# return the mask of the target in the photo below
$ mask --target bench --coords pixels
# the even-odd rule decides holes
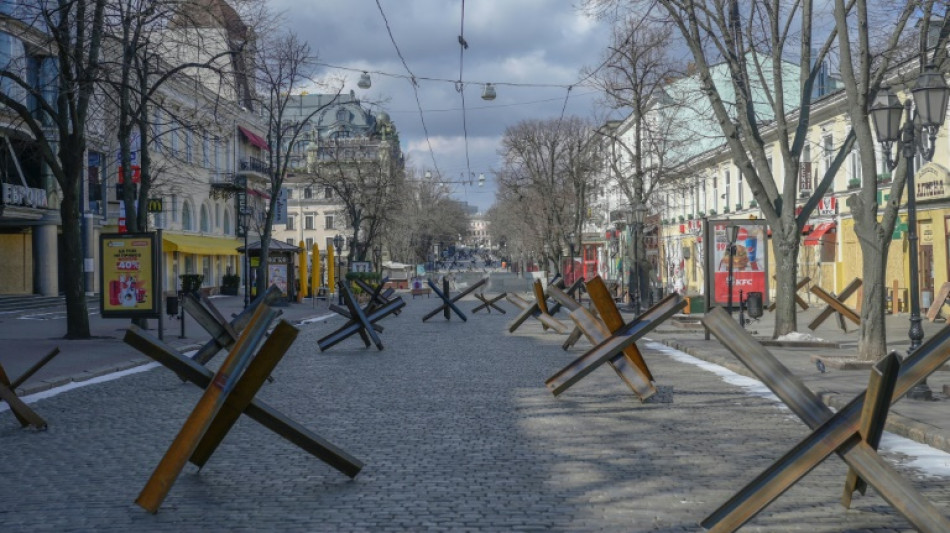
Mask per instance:
[[[417,296],[425,295],[430,298],[431,293],[431,289],[427,287],[425,288],[415,288],[411,289],[411,292],[413,299]]]

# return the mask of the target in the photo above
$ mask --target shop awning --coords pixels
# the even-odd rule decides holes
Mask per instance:
[[[203,255],[240,255],[237,249],[243,242],[233,238],[203,236],[197,235],[191,235],[171,234],[165,233],[163,236],[163,251],[168,252],[172,252],[176,251],[180,252]]]
[[[835,230],[835,222],[825,222],[817,225],[814,230],[806,238],[804,242],[805,245],[818,245],[825,233]]]
[[[271,151],[266,141],[261,137],[247,129],[241,126],[237,126],[240,131],[250,143],[264,150]]]

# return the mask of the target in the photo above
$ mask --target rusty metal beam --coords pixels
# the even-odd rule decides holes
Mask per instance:
[[[885,463],[862,437],[860,429],[866,394],[862,393],[834,414],[772,355],[745,332],[724,310],[716,308],[703,317],[703,324],[814,431],[702,522],[703,526],[714,531],[732,531],[750,519],[831,453],[840,455],[859,477],[875,488],[877,492],[921,531],[950,531],[950,523],[937,509]],[[950,359],[950,328],[945,328],[907,358],[897,371],[898,375],[890,401],[895,402],[917,383]],[[868,428],[876,428],[879,421],[867,421]]]
[[[671,294],[641,315],[615,332],[608,338],[575,360],[546,381],[553,393],[560,394],[594,370],[634,343],[658,325],[681,310],[685,305],[685,301],[677,294]]]
[[[363,467],[363,463],[280,412],[260,399],[253,398],[243,411],[245,415],[351,478],[356,476]],[[130,326],[123,341],[201,388],[208,388],[215,376],[210,370],[187,357],[181,355],[171,347],[135,326]]]
[[[270,321],[277,313],[268,306],[262,305],[257,307],[251,321],[244,330],[218,371],[159,463],[135,502],[151,513],[156,513],[188,459],[233,390],[240,376],[253,357],[258,345],[264,337]]]

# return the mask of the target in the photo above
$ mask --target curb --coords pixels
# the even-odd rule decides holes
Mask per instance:
[[[885,429],[890,432],[946,452],[950,454],[950,434],[944,430],[930,424],[918,421],[891,411],[888,415]],[[730,360],[711,354],[701,352],[674,340],[660,340],[661,343],[681,351],[699,359],[721,366],[738,374],[755,379],[759,379],[743,365],[735,360]],[[821,392],[816,395],[828,406],[837,411],[847,405],[850,399],[842,398],[840,394],[831,392]]]

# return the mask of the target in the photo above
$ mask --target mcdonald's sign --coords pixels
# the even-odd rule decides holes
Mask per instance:
[[[147,212],[152,213],[159,213],[163,212],[163,198],[149,198],[147,206]]]

